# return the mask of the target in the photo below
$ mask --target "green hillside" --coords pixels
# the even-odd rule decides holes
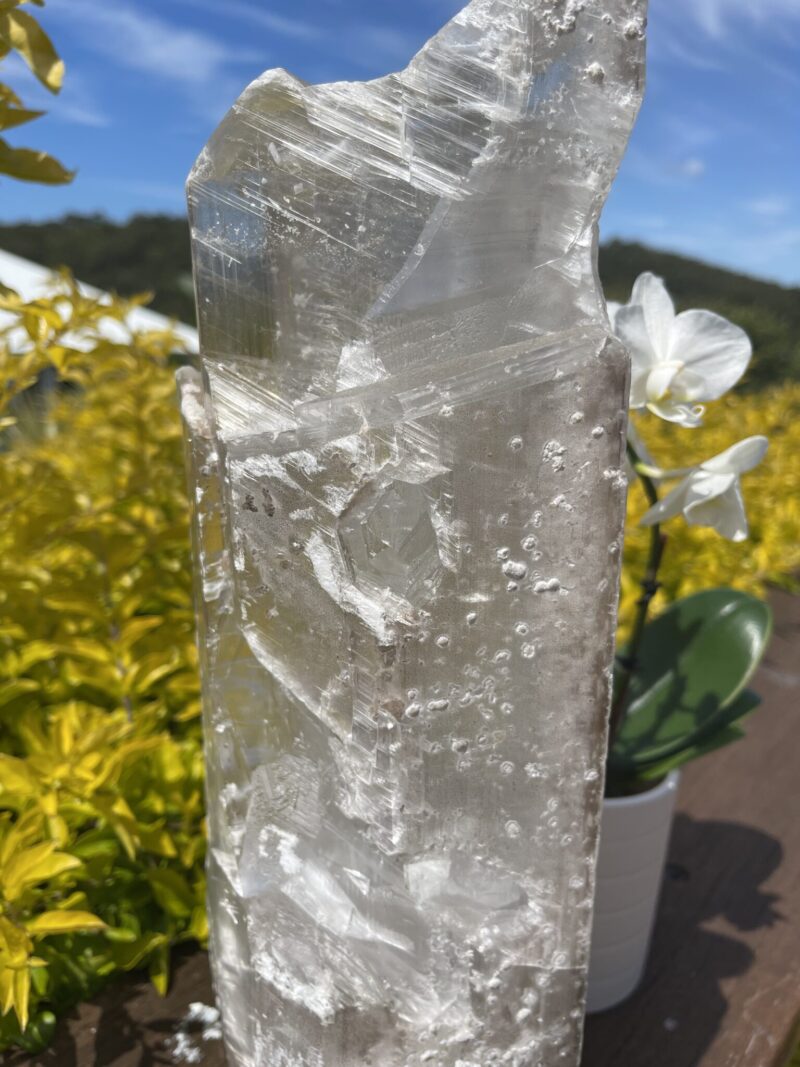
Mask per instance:
[[[619,301],[627,301],[634,279],[646,269],[664,278],[679,310],[695,307],[712,309],[743,327],[753,340],[755,355],[747,376],[747,384],[753,388],[788,378],[800,380],[800,288],[790,288],[736,273],[680,255],[660,251],[635,243],[612,241],[601,248],[600,271],[607,297]]]
[[[149,290],[155,294],[152,306],[157,310],[186,322],[193,322],[195,318],[188,227],[186,218],[160,215],[140,215],[123,224],[118,224],[98,215],[68,215],[61,219],[40,223],[20,223],[0,225],[0,249],[51,267],[66,265],[84,282],[126,295]]]
[[[51,267],[67,263],[80,278],[105,289],[114,289],[124,294],[150,289],[155,292],[154,308],[189,323],[194,319],[188,228],[185,218],[155,215],[137,216],[124,224],[116,224],[100,216],[70,216],[46,223],[0,225],[0,248]],[[612,241],[601,248],[600,271],[608,298],[625,302],[636,276],[646,269],[663,276],[679,308],[702,307],[713,309],[741,325],[752,336],[756,354],[746,382],[753,388],[784,378],[800,379],[800,290],[745,276],[693,259],[648,248],[640,244]]]

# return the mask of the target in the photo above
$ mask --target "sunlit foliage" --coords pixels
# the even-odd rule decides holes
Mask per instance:
[[[32,5],[42,8],[45,0],[0,0],[0,62],[14,52],[24,61],[44,88],[53,94],[60,91],[64,75],[64,66],[46,32],[26,8]],[[0,174],[19,180],[50,184],[61,184],[71,181],[73,176],[60,162],[43,151],[10,145],[4,137],[0,137]],[[0,80],[0,133],[28,123],[42,116],[44,111],[27,108],[12,87]]]
[[[733,393],[709,406],[701,429],[684,429],[651,416],[637,419],[637,426],[661,466],[668,468],[684,467],[717,454],[736,441],[752,435],[765,434],[771,443],[762,465],[743,478],[743,488],[751,537],[743,543],[727,542],[710,529],[687,525],[682,519],[673,520],[664,527],[668,540],[659,576],[663,586],[653,605],[655,611],[676,599],[708,587],[729,586],[762,596],[770,583],[800,592],[800,440],[800,384],[789,383],[754,393]],[[649,531],[635,525],[648,506],[638,481],[630,487],[622,592],[621,624],[623,633],[631,620],[647,558]]]
[[[6,291],[0,305],[14,317],[0,335],[0,366],[4,426],[0,468],[0,862],[0,1046],[17,1041],[31,1048],[46,1040],[57,1012],[120,969],[147,965],[158,988],[167,988],[169,946],[184,938],[205,939],[202,762],[181,435],[174,399],[174,370],[168,358],[176,343],[169,333],[128,335],[121,323],[130,305],[116,299],[110,308],[83,297],[65,276],[59,298],[26,304]],[[104,338],[100,323],[115,318],[119,343]]]

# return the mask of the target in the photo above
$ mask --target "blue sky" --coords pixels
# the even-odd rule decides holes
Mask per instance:
[[[185,174],[211,130],[247,82],[269,66],[283,66],[309,81],[372,77],[403,66],[420,44],[460,6],[459,0],[49,0],[41,18],[67,61],[67,81],[62,97],[50,101],[15,60],[3,66],[26,100],[49,108],[48,117],[12,135],[13,143],[46,148],[79,171],[73,186],[54,190],[3,181],[0,202],[1,221],[48,218],[67,211],[101,211],[121,219],[135,212],[181,212]],[[603,236],[636,239],[788,283],[800,284],[800,0],[651,0],[648,93],[631,145],[603,217]]]

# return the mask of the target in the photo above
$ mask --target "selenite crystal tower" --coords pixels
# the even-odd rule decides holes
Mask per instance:
[[[204,149],[188,182],[202,349],[202,371],[179,372],[194,498],[210,828],[209,895],[215,975],[231,1065],[238,1067],[576,1067],[579,1053],[625,496],[623,462],[628,360],[610,335],[595,268],[596,222],[641,100],[645,11],[640,0],[475,0],[424,47],[403,73],[364,83],[307,86],[282,70],[269,71],[247,89]]]

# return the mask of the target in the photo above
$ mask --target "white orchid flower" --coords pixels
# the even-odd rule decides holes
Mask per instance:
[[[691,427],[699,425],[703,414],[702,403],[718,399],[741,378],[752,356],[752,347],[748,336],[742,329],[715,313],[705,310],[689,310],[676,315],[673,303],[662,280],[651,273],[644,273],[636,280],[629,303],[613,311],[613,326],[617,335],[630,351],[632,360],[631,408],[646,408],[665,420]]]
[[[663,471],[652,468],[642,468],[645,473],[660,480],[683,476],[681,482],[643,516],[641,523],[648,526],[656,524],[683,513],[685,519],[690,525],[709,526],[731,541],[738,542],[745,540],[748,535],[748,527],[739,476],[759,465],[768,449],[767,437],[759,435],[748,438],[693,468],[686,470]]]

